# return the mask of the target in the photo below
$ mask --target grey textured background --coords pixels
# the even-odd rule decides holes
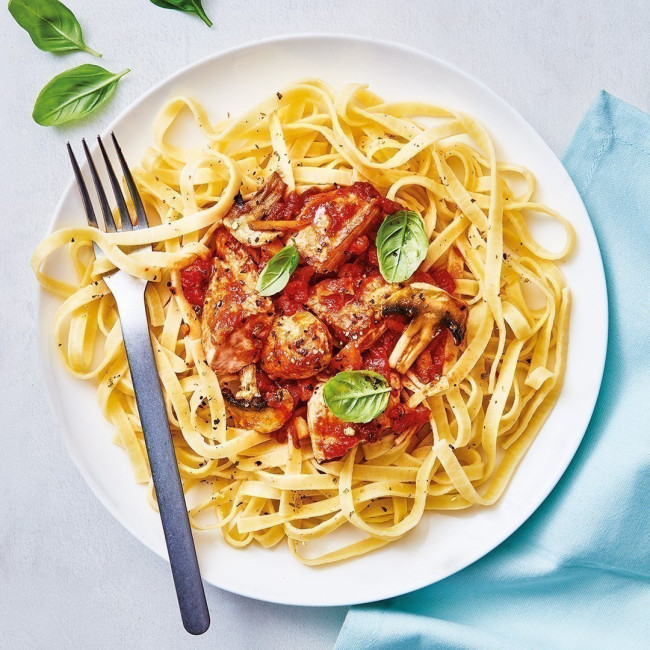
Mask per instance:
[[[65,140],[86,134],[89,124],[58,130],[41,128],[31,121],[32,102],[45,82],[62,70],[92,60],[83,54],[56,56],[38,51],[9,15],[5,5],[0,11],[1,57],[4,82],[0,99],[1,141],[0,172],[2,216],[0,304],[2,438],[0,456],[0,647],[13,648],[241,648],[332,647],[346,609],[307,609],[265,604],[207,587],[213,622],[210,632],[200,639],[189,638],[181,629],[167,565],[135,540],[106,512],[78,474],[65,449],[44,396],[35,344],[35,283],[28,266],[30,252],[46,232],[58,196],[71,175],[63,157]],[[103,65],[112,70],[132,67],[109,106],[92,119],[92,131],[100,131],[138,96],[184,65],[223,49],[275,35],[305,32],[350,33],[406,43],[450,61],[486,83],[526,117],[560,156],[581,118],[601,87],[645,110],[650,110],[650,3],[646,0],[555,1],[415,0],[249,0],[243,2],[204,0],[204,6],[216,24],[210,30],[196,18],[160,9],[145,0],[66,0],[82,22],[87,42],[104,54]]]

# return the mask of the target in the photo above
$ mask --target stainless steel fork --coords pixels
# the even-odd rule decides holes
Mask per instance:
[[[210,620],[169,425],[150,337],[144,297],[147,281],[130,275],[122,270],[116,270],[104,275],[103,279],[113,294],[118,309],[125,348],[141,422],[167,548],[183,624],[186,630],[192,634],[202,634],[209,628]],[[142,201],[130,171],[114,134],[110,134],[134,206],[136,219],[132,221],[123,193],[102,140],[98,136],[98,142],[110,181],[120,217],[119,226],[114,220],[106,194],[86,142],[82,142],[99,201],[106,231],[115,232],[146,228],[148,224]],[[69,142],[68,150],[89,225],[100,228],[83,176]],[[133,251],[151,250],[151,244],[137,248]],[[103,256],[101,249],[95,244],[95,256]]]

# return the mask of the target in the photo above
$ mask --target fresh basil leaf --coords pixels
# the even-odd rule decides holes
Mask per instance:
[[[385,218],[377,233],[376,242],[380,273],[390,283],[406,281],[417,269],[426,256],[429,243],[422,220],[414,211],[399,211]]]
[[[326,406],[334,415],[345,422],[360,423],[368,423],[383,412],[387,407],[391,388],[383,376],[373,371],[342,371],[327,381],[323,388],[323,395]]]
[[[201,0],[149,0],[154,4],[163,8],[172,9],[188,13],[193,13],[197,15],[211,28],[212,23],[203,9]]]
[[[114,93],[119,79],[131,70],[126,69],[119,73],[114,74],[99,66],[89,64],[85,64],[66,71],[53,78],[41,91],[36,100],[33,112],[33,119],[39,124],[45,126],[59,125],[74,120],[82,118],[94,111],[106,103]]]
[[[40,49],[49,52],[85,51],[100,58],[102,55],[87,46],[83,39],[81,27],[73,12],[58,0],[10,0],[8,8],[17,23],[27,31],[35,45]]]
[[[259,277],[256,288],[260,295],[265,296],[270,296],[275,294],[282,290],[287,284],[292,274],[297,267],[300,259],[297,248],[293,245],[286,246],[273,256],[268,262]]]

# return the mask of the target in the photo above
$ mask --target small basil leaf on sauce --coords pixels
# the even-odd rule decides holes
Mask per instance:
[[[41,91],[36,100],[33,112],[33,119],[39,124],[45,126],[52,126],[83,118],[103,105],[109,100],[115,91],[119,79],[131,70],[126,69],[119,73],[112,73],[99,66],[90,64],[85,64],[66,71],[53,78]]]
[[[368,423],[382,413],[387,407],[391,388],[383,376],[373,371],[342,371],[327,381],[323,389],[323,395],[326,406],[334,415],[345,422],[360,423]]]
[[[87,46],[83,39],[81,27],[73,12],[57,0],[10,0],[8,8],[15,21],[27,31],[35,45],[43,51],[54,52],[84,51],[101,58],[102,55]]]
[[[201,0],[149,0],[155,5],[163,8],[172,9],[183,12],[196,14],[211,28],[212,23],[203,9]]]
[[[265,296],[271,296],[281,291],[287,284],[292,274],[297,267],[300,259],[297,248],[293,245],[285,246],[285,247],[273,256],[268,262],[259,277],[256,288],[260,295]]]
[[[429,243],[422,220],[414,211],[399,211],[385,218],[379,229],[376,239],[377,252],[380,271],[385,280],[391,283],[406,281],[417,269],[426,256]]]

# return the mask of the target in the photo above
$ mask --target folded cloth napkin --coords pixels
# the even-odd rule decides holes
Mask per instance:
[[[485,558],[450,578],[402,597],[350,610],[337,641],[337,649],[432,648],[650,648],[650,308],[648,274],[650,251],[650,116],[603,91],[584,119],[563,160],[584,201],[599,240],[607,277],[610,322],[609,341],[604,378],[595,412],[578,453],[557,487],[529,521]]]

